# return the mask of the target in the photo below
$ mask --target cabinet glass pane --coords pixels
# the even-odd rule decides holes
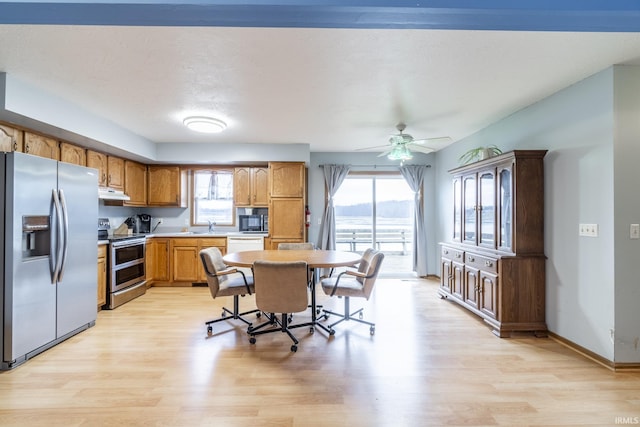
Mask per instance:
[[[495,247],[495,179],[493,173],[486,173],[480,176],[480,204],[481,208],[480,213],[480,229],[479,244]]]
[[[454,221],[453,238],[456,242],[461,240],[462,226],[462,219],[461,196],[461,184],[460,179],[455,179],[453,184],[453,192]]]
[[[475,244],[476,238],[476,181],[475,177],[468,177],[464,179],[463,187],[464,209],[464,240]]]
[[[500,203],[500,246],[506,248],[511,248],[512,244],[512,211],[512,179],[511,172],[509,169],[505,169],[500,172],[499,183],[500,181]]]

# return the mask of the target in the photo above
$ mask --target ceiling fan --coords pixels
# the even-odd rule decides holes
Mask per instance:
[[[406,124],[401,122],[396,125],[399,134],[391,135],[388,146],[386,145],[356,150],[358,151],[376,148],[387,147],[387,149],[377,157],[387,156],[391,160],[408,160],[413,157],[412,152],[432,153],[436,149],[426,145],[427,143],[431,145],[440,143],[451,142],[451,137],[441,137],[421,139],[415,139],[409,134],[403,132],[406,128]]]

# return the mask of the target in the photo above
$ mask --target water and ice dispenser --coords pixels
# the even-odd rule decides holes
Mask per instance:
[[[23,259],[50,255],[51,247],[51,239],[50,216],[44,215],[39,216],[22,216],[22,251]]]

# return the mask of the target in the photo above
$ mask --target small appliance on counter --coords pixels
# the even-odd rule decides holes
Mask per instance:
[[[244,214],[238,214],[238,223],[239,231],[243,233],[268,233],[268,209],[264,208],[246,208]]]
[[[133,234],[149,234],[151,231],[151,225],[152,219],[150,215],[146,214],[139,214],[128,218],[125,220],[125,224],[131,229]]]

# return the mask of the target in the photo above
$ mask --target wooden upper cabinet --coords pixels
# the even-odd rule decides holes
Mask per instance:
[[[54,139],[35,134],[28,132],[24,132],[24,152],[30,154],[42,157],[44,157],[56,160],[60,160],[60,150],[58,141]]]
[[[124,159],[112,156],[107,156],[107,186],[113,189],[120,190],[124,190],[125,174],[124,163]]]
[[[107,155],[97,152],[91,150],[87,150],[87,160],[86,158],[87,167],[95,168],[99,171],[98,176],[98,185],[101,187],[107,187],[107,176],[108,170],[107,159]]]
[[[0,124],[0,151],[5,152],[9,152],[16,151],[21,152],[24,150],[23,137],[23,131],[4,125]]]
[[[268,168],[252,167],[240,167],[234,169],[234,202],[236,206],[268,206],[268,174]]]
[[[305,196],[305,174],[306,170],[304,162],[270,162],[269,168],[270,197],[275,198],[285,197],[302,198]]]
[[[125,178],[124,193],[130,197],[129,201],[124,202],[124,205],[135,206],[146,206],[147,202],[147,166],[143,164],[125,159],[124,164]]]
[[[87,158],[86,149],[66,142],[60,142],[60,161],[74,164],[83,166],[87,166]]]
[[[186,171],[181,170],[179,166],[148,165],[148,206],[155,206],[187,207],[187,186]]]
[[[304,200],[300,198],[280,198],[271,200],[269,212],[269,234],[272,239],[287,239],[282,241],[297,242],[303,241],[305,228],[304,221]]]

